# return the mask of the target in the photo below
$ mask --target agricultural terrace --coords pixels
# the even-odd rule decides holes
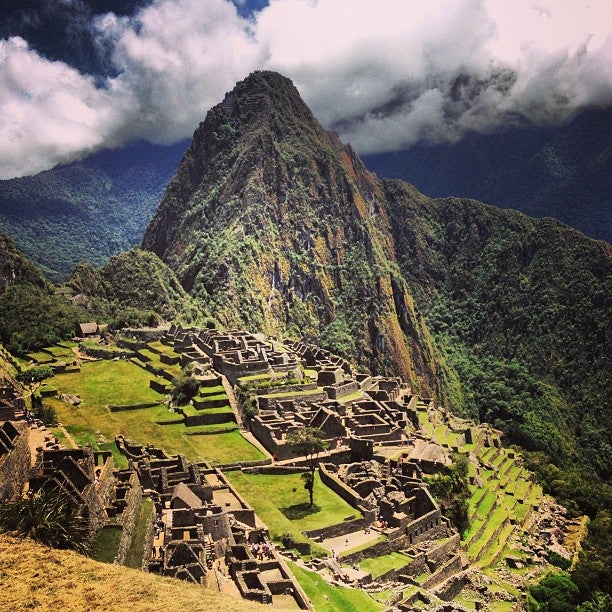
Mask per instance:
[[[98,450],[112,450],[116,460],[121,466],[122,460],[115,447],[114,440],[116,435],[121,434],[139,443],[146,445],[152,443],[161,448],[169,455],[184,454],[191,462],[206,461],[216,464],[264,459],[264,455],[241,435],[235,423],[209,426],[188,427],[184,424],[182,415],[170,412],[163,402],[164,398],[148,386],[153,375],[127,360],[84,362],[80,372],[57,374],[49,383],[58,388],[58,394],[66,393],[78,396],[83,401],[76,407],[54,398],[45,400],[55,409],[58,419],[79,445],[90,443]],[[112,411],[109,406],[130,407],[147,404],[148,407]]]

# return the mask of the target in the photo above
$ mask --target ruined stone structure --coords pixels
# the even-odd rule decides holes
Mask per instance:
[[[216,329],[207,329],[203,330],[191,329],[186,330],[178,326],[172,325],[165,337],[172,340],[175,350],[185,355],[189,360],[201,363],[211,363],[215,370],[226,377],[233,385],[241,375],[265,374],[270,372],[283,373],[292,372],[298,365],[296,357],[285,350],[280,350],[274,342],[268,342],[264,338],[245,331],[234,330],[220,331]]]
[[[30,478],[29,487],[30,491],[59,492],[71,501],[75,508],[79,509],[81,515],[87,517],[91,540],[108,519],[107,507],[112,506],[114,495],[115,485],[112,454],[107,451],[101,452],[93,451],[89,446],[81,449],[61,450],[43,450]]]
[[[31,457],[28,442],[28,425],[24,422],[5,421],[0,424],[0,502],[11,499],[20,494],[28,480],[31,464]]]
[[[182,456],[168,457],[158,450],[151,447],[145,448],[120,438],[118,444],[137,470],[145,490],[155,500],[156,516],[147,567],[151,571],[220,589],[224,580],[232,579],[242,597],[265,603],[273,603],[275,595],[291,595],[299,608],[307,609],[307,599],[286,566],[273,549],[267,531],[258,520],[252,508],[245,503],[219,470],[202,465],[193,465]]]

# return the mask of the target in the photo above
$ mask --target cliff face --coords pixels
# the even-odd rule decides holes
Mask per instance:
[[[590,239],[552,219],[536,220],[516,211],[503,210],[472,200],[452,198],[430,200],[402,181],[385,181],[384,186],[393,236],[400,257],[398,264],[413,290],[438,346],[445,354],[447,366],[456,379],[448,391],[454,409],[479,420],[491,422],[528,449],[544,450],[562,462],[585,460],[604,477],[610,477],[609,399],[612,389],[609,365],[612,297],[611,245]]]
[[[435,360],[427,331],[398,268],[380,181],[368,172],[352,150],[318,124],[290,81],[275,73],[257,72],[245,79],[210,112],[198,129],[145,234],[142,247],[153,251],[174,269],[184,288],[223,324],[261,330],[267,333],[311,337],[377,372],[395,372],[416,383],[418,371],[424,389],[431,390],[436,379]]]

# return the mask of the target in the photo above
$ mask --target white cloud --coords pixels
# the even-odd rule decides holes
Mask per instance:
[[[608,0],[592,0],[586,7],[578,0],[297,0],[275,0],[249,20],[240,17],[230,0],[156,0],[129,18],[110,14],[96,18],[91,25],[92,36],[115,67],[115,75],[100,83],[62,63],[50,61],[36,54],[19,37],[0,42],[0,179],[33,173],[99,148],[139,138],[165,143],[189,136],[211,107],[245,75],[257,68],[276,69],[292,79],[317,117],[362,152],[398,149],[422,139],[457,140],[469,130],[486,131],[521,116],[540,123],[567,119],[580,105],[612,103],[612,38],[607,34]]]
[[[97,89],[92,79],[79,73],[61,62],[52,62],[42,58],[30,49],[23,39],[16,37],[0,42],[0,64],[1,68],[0,91],[0,179],[29,174],[51,167],[59,162],[70,160],[81,154],[98,147],[109,133],[113,122],[117,119],[112,111],[112,100],[106,91]]]

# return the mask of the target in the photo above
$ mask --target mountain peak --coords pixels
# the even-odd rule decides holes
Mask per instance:
[[[238,114],[245,118],[249,119],[262,113],[279,112],[286,116],[293,115],[309,121],[316,121],[308,107],[303,101],[297,89],[290,79],[276,72],[268,71],[254,71],[243,80],[237,83],[231,92],[227,93],[223,101],[218,107],[228,110],[233,114]]]
[[[208,114],[198,129],[144,236],[143,247],[158,254],[177,274],[182,286],[225,326],[249,328],[275,335],[323,339],[328,346],[377,373],[393,371],[416,383],[417,369],[429,385],[434,380],[431,350],[423,322],[415,311],[405,283],[397,273],[380,181],[368,172],[352,150],[319,124],[290,80],[274,72],[254,72],[234,87]]]

